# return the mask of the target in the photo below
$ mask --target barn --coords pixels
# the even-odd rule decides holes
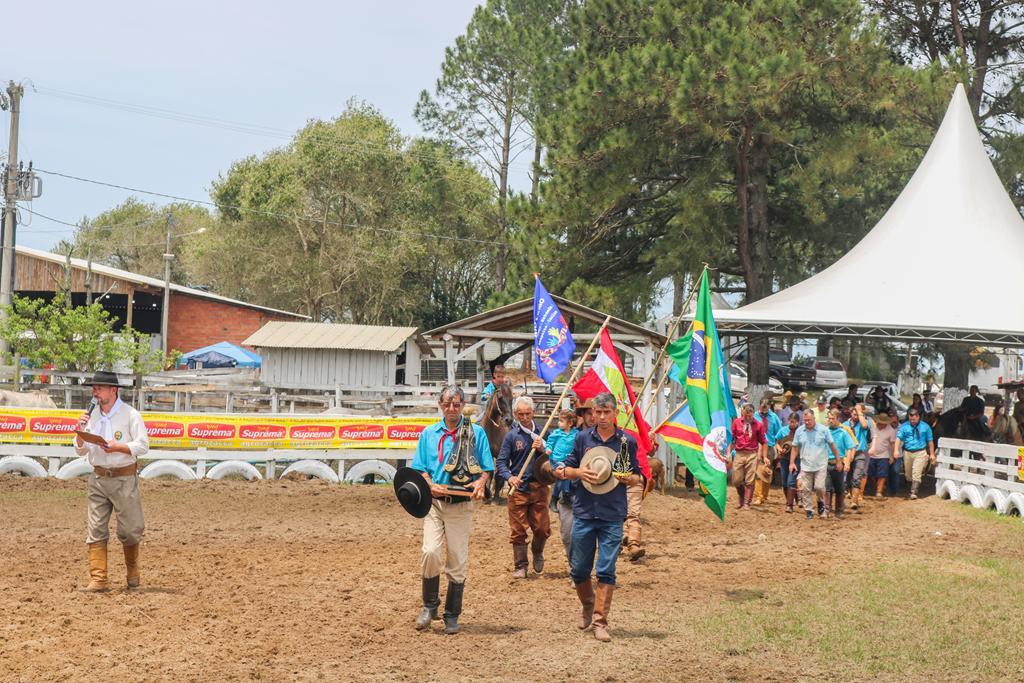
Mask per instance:
[[[278,321],[268,323],[242,343],[259,350],[263,360],[260,382],[275,389],[324,390],[334,391],[340,389],[365,395],[390,395],[396,385],[418,385],[420,378],[420,358],[431,350],[415,327],[406,327]]]
[[[249,303],[217,295],[201,289],[171,283],[168,312],[168,349],[187,351],[224,341],[239,344],[268,322],[308,320],[308,316]],[[76,258],[70,258],[72,301],[75,305],[85,304],[89,292],[116,320],[115,329],[130,328],[160,338],[165,284],[162,280]],[[16,248],[15,293],[20,296],[49,299],[64,287],[68,259],[64,256],[21,246]]]

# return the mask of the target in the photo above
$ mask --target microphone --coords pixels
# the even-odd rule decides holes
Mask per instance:
[[[91,400],[88,406],[87,411],[91,416],[93,412],[99,405],[97,400],[94,396]]]

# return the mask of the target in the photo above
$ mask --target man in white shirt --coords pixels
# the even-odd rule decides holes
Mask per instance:
[[[101,444],[89,442],[76,435],[74,445],[76,454],[85,457],[94,468],[88,483],[87,543],[89,550],[90,581],[85,591],[102,592],[109,590],[107,575],[107,545],[109,537],[109,522],[112,511],[117,513],[117,535],[123,546],[128,588],[137,588],[140,583],[138,559],[139,546],[144,530],[144,521],[137,475],[137,459],[149,451],[148,435],[142,418],[138,411],[119,400],[119,378],[112,372],[98,371],[91,382],[94,404],[79,418],[78,429],[99,436],[105,441]]]

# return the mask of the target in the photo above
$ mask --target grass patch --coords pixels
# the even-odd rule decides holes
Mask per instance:
[[[1009,526],[1018,529],[1020,533],[1024,533],[1024,519],[1018,516],[1012,515],[1000,515],[995,510],[987,509],[979,509],[967,504],[961,504],[957,506],[961,513],[971,518],[981,521],[996,523]]]
[[[718,643],[723,654],[811,661],[823,670],[837,672],[840,678],[883,676],[1022,680],[1024,673],[1020,652],[1024,650],[1024,636],[1016,616],[1024,599],[1024,563],[1003,559],[937,559],[901,560],[843,572],[837,576],[766,592],[763,599],[747,602],[737,609],[734,598],[696,625],[704,643]]]

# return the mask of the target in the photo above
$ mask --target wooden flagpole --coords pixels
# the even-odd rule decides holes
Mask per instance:
[[[566,383],[556,405],[556,409],[552,411],[540,433],[542,438],[549,427],[568,391],[574,382],[579,372],[584,365],[587,358],[597,343],[602,333],[609,323],[612,315],[608,315],[594,336],[590,345],[580,359],[570,378]],[[521,479],[531,463],[536,449],[531,448],[530,452],[518,474],[517,477]],[[510,483],[509,488],[513,489]]]

